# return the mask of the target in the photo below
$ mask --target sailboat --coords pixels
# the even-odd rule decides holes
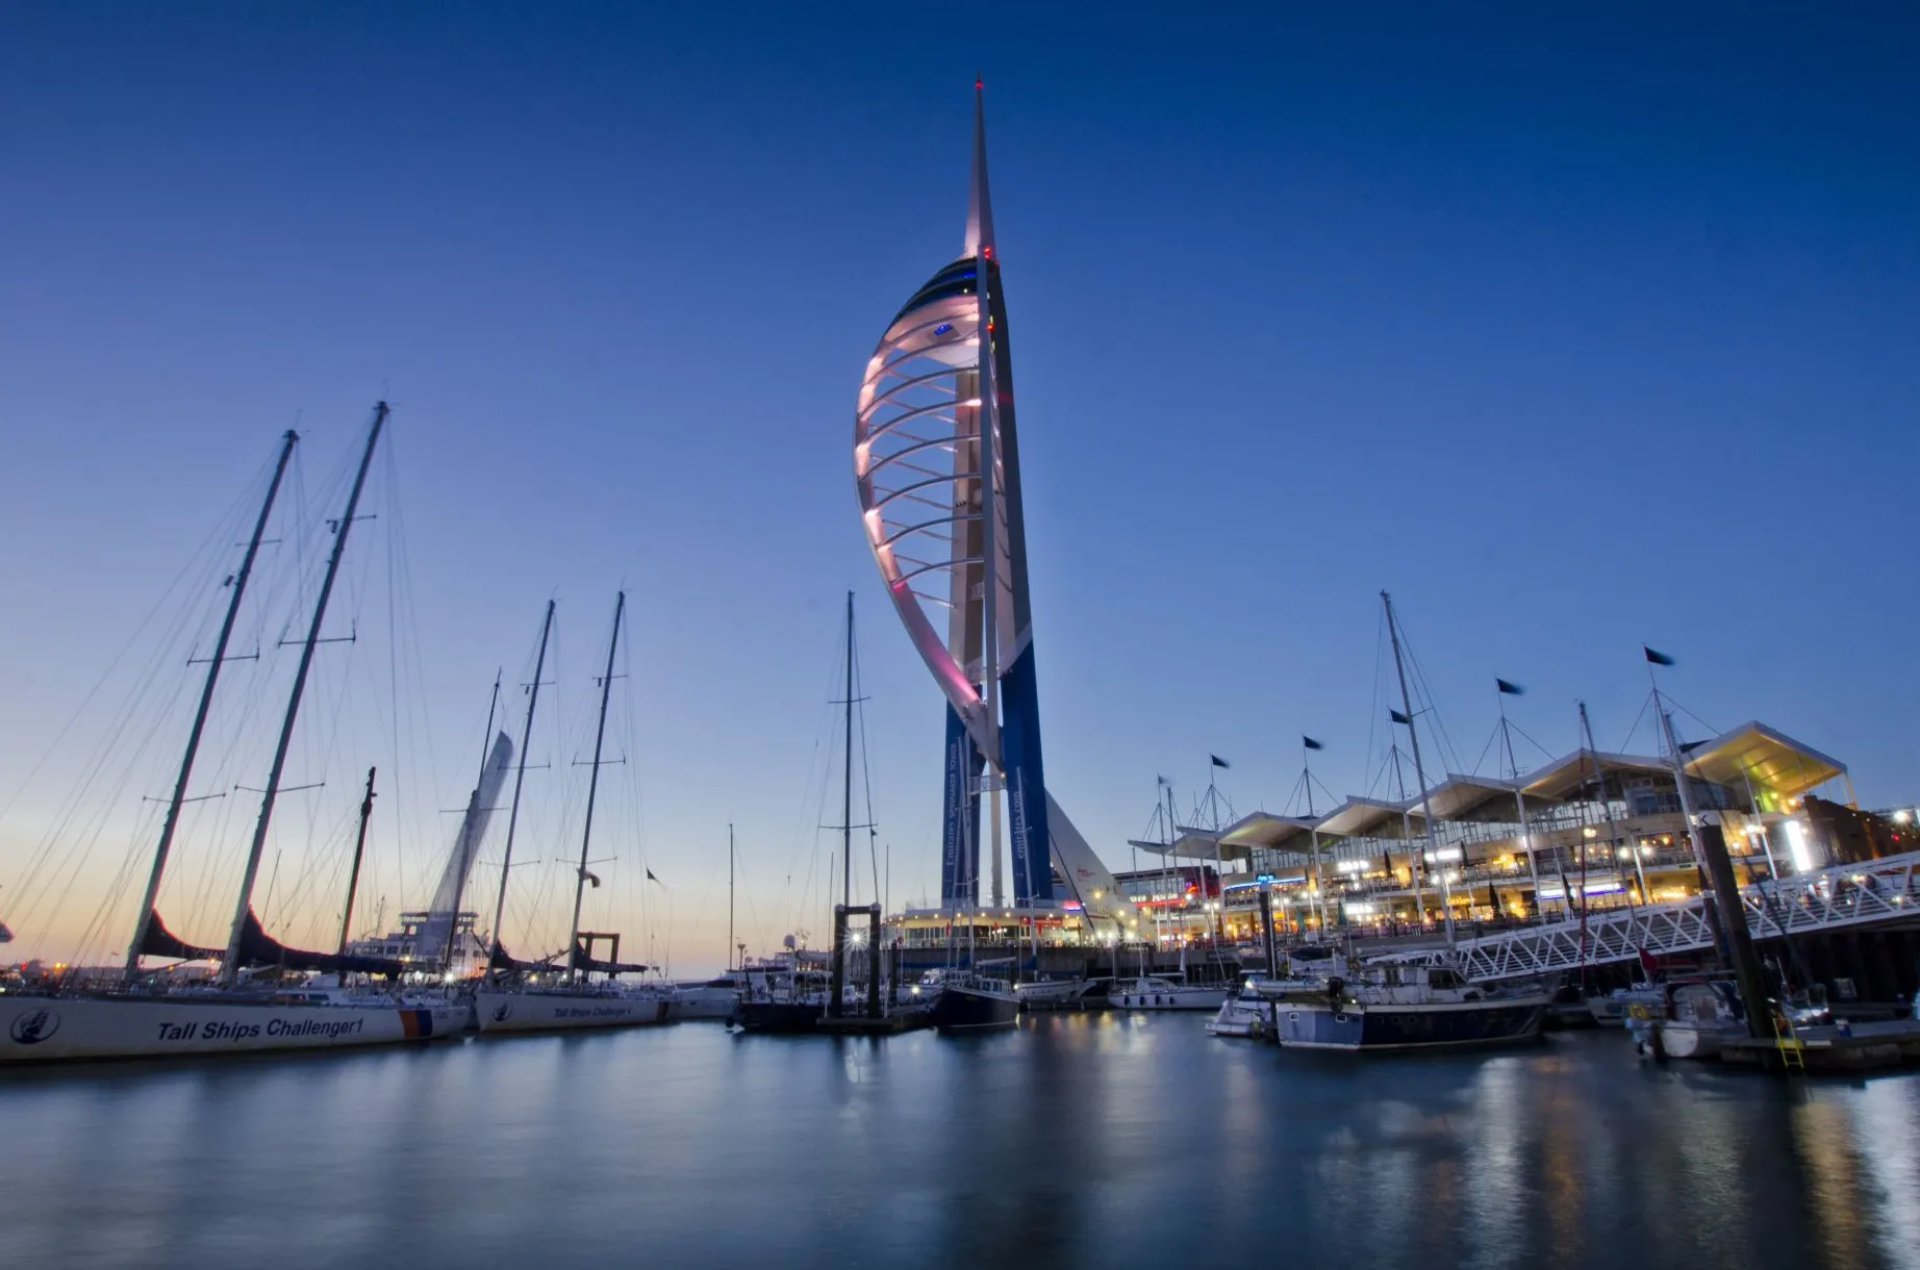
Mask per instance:
[[[524,761],[516,772],[487,979],[473,994],[476,1023],[483,1034],[653,1025],[670,1022],[672,999],[670,992],[628,989],[617,981],[621,973],[645,974],[648,966],[619,962],[617,936],[613,936],[613,959],[595,959],[582,939],[580,916],[589,873],[588,865],[609,701],[625,603],[624,590],[618,594],[601,691],[594,752],[590,773],[564,979],[556,983],[544,982],[557,972],[550,963],[517,961],[506,954],[500,941],[525,769]],[[524,759],[530,738],[556,605],[548,602],[524,724],[521,752]],[[606,977],[592,982],[594,972]]]
[[[966,921],[968,935],[967,964],[963,969],[950,969],[938,973],[938,991],[928,1012],[931,1024],[943,1034],[966,1033],[1007,1029],[1016,1025],[1023,1000],[1011,981],[1011,962],[1004,961],[985,967],[974,958],[973,940],[978,923],[979,880],[977,873],[969,879]],[[973,838],[973,798],[962,800],[958,809],[963,841]],[[997,876],[999,843],[997,830],[992,841]],[[991,970],[1008,971],[1007,978],[993,977]],[[996,831],[998,810],[996,802],[994,809]]]
[[[1273,1024],[1282,1047],[1360,1051],[1411,1050],[1501,1044],[1538,1039],[1550,997],[1543,991],[1483,988],[1468,982],[1451,967],[1386,967],[1358,968],[1349,979],[1334,975],[1320,985],[1271,984],[1261,993],[1274,1003]],[[1425,860],[1436,861],[1440,855],[1402,647],[1402,636],[1390,596],[1380,592],[1401,695],[1402,709],[1391,713],[1392,722],[1408,729],[1426,841]],[[1449,878],[1441,873],[1443,911],[1448,949],[1456,946]]]
[[[732,1019],[746,985],[745,977],[735,969],[735,848],[733,827],[730,823],[728,830],[729,893],[728,898],[728,967],[723,975],[705,981],[676,984],[672,994],[671,1016],[675,1021],[709,1020],[725,1022]]]
[[[399,961],[290,949],[266,934],[252,908],[253,891],[322,624],[389,407],[378,402],[343,515],[332,524],[334,539],[302,650],[249,850],[225,949],[191,946],[168,931],[155,906],[229,643],[274,505],[298,436],[287,432],[241,564],[228,583],[231,590],[154,856],[118,991],[11,995],[0,1010],[0,1063],[143,1057],[341,1047],[430,1039],[454,1034],[465,1024],[467,1008],[439,998],[405,999],[395,994],[341,987],[256,988],[239,980],[247,966],[384,977],[397,983],[405,968]],[[142,956],[181,960],[219,960],[221,968],[216,990],[187,993],[157,992],[140,980]]]

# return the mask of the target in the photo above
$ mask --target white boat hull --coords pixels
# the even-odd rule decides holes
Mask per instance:
[[[1587,1003],[1592,1017],[1600,1026],[1625,1026],[1635,1005],[1657,1009],[1663,1007],[1664,999],[1660,989],[1644,991],[1623,991],[1589,998]]]
[[[0,997],[0,1063],[151,1057],[343,1048],[438,1039],[456,1035],[467,1025],[466,1005],[292,1005],[197,998],[42,998]]]
[[[1110,998],[1111,1008],[1146,1011],[1217,1011],[1230,995],[1229,988],[1177,987],[1176,988],[1138,991],[1130,989],[1113,993]]]
[[[503,1033],[572,1030],[659,1025],[672,1021],[672,1001],[668,996],[630,997],[615,995],[491,991],[483,990],[475,992],[475,1013],[481,1033]]]
[[[1062,980],[1033,981],[1017,984],[1015,990],[1023,1005],[1057,1005],[1075,1000],[1085,989],[1085,980]]]
[[[681,988],[673,994],[670,1016],[673,1021],[688,1021],[711,1020],[725,1022],[731,1018],[740,1000],[739,990],[708,987]]]
[[[1206,1030],[1211,1035],[1236,1038],[1263,1039],[1269,1029],[1270,1010],[1264,1000],[1236,997],[1222,1004],[1216,1017],[1207,1023]]]
[[[1704,1025],[1663,1020],[1659,1025],[1661,1049],[1670,1057],[1680,1059],[1705,1059],[1716,1058],[1721,1054],[1724,1041],[1730,1036],[1746,1036],[1745,1028],[1734,1029],[1710,1024]]]

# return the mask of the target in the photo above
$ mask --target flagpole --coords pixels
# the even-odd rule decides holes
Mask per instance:
[[[1226,766],[1218,757],[1210,753],[1208,802],[1216,860],[1215,888],[1218,893],[1217,899],[1209,902],[1209,928],[1213,949],[1217,953],[1220,943],[1221,928],[1224,922],[1224,885],[1220,838],[1220,823],[1216,779],[1213,773],[1215,768]],[[1206,890],[1203,885],[1203,900]]]
[[[1314,862],[1316,896],[1322,941],[1327,938],[1327,918],[1324,867],[1320,852],[1317,829],[1317,819],[1314,814],[1312,780],[1310,764],[1310,750],[1317,747],[1309,738],[1302,736],[1303,764],[1303,782],[1305,786],[1306,808],[1310,825],[1311,852]]]
[[[1607,822],[1610,843],[1613,843],[1616,828],[1607,791],[1604,773],[1594,741],[1589,717],[1584,701],[1579,703],[1579,710],[1586,746],[1592,756]],[[1630,842],[1626,844],[1634,863],[1641,905],[1649,903],[1649,894],[1638,845]],[[1618,844],[1614,844],[1616,849],[1615,870],[1617,874],[1617,854]]]
[[[1522,834],[1521,840],[1526,851],[1535,915],[1540,917],[1539,886],[1535,854],[1519,771],[1511,742],[1510,727],[1504,711],[1504,696],[1517,687],[1497,678],[1497,700],[1500,712],[1500,722],[1512,779]]]
[[[1169,871],[1172,864],[1175,839],[1173,789],[1171,782],[1167,780],[1164,785],[1166,793],[1166,833],[1167,849],[1163,857],[1163,881],[1171,887]],[[1187,928],[1184,912],[1180,930],[1182,944],[1184,945]],[[1171,904],[1173,894],[1169,893],[1163,908]]]

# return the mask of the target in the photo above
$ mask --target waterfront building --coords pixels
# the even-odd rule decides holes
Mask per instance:
[[[1567,755],[1515,780],[1451,774],[1424,793],[1395,801],[1352,795],[1331,810],[1312,818],[1256,811],[1217,832],[1187,829],[1173,844],[1134,843],[1137,850],[1162,852],[1175,861],[1224,861],[1220,899],[1230,932],[1243,939],[1263,886],[1274,894],[1276,924],[1289,933],[1334,929],[1386,933],[1435,928],[1449,911],[1455,922],[1487,927],[1630,905],[1669,903],[1698,894],[1701,887],[1671,763],[1662,757],[1583,751]],[[1874,850],[1876,832],[1884,850],[1905,850],[1900,822],[1854,814],[1846,765],[1763,724],[1754,721],[1685,749],[1687,776],[1696,811],[1715,813],[1742,882],[1809,871]],[[1198,925],[1188,902],[1177,929],[1188,939]],[[1422,808],[1434,816],[1431,848]]]

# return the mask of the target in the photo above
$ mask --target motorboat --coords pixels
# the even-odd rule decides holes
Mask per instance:
[[[1595,1023],[1604,1027],[1617,1027],[1626,1025],[1635,1006],[1658,1007],[1664,1003],[1663,991],[1660,985],[1648,983],[1637,983],[1629,987],[1615,989],[1608,993],[1587,998],[1587,1007]]]
[[[749,963],[740,970],[741,988],[728,1022],[739,1031],[786,1034],[811,1033],[827,1011],[830,977],[827,971],[807,961],[808,954],[790,949],[780,957]]]
[[[1512,992],[1473,985],[1449,967],[1389,966],[1372,968],[1362,982],[1333,977],[1321,989],[1281,991],[1273,1002],[1273,1024],[1281,1046],[1291,1048],[1360,1051],[1401,1051],[1495,1045],[1535,1040],[1539,1037],[1550,995],[1537,989]]]
[[[1155,976],[1143,976],[1117,982],[1109,994],[1112,1008],[1148,1011],[1184,1010],[1218,1010],[1234,992],[1228,984],[1194,984],[1174,979]]]
[[[1749,1035],[1746,1010],[1734,981],[1701,979],[1666,983],[1657,1004],[1638,1006],[1629,1016],[1628,1027],[1639,1051],[1657,1058],[1705,1059],[1718,1057],[1726,1040]]]
[[[740,976],[730,973],[704,982],[675,984],[673,988],[670,1015],[675,1021],[697,1021],[708,1020],[725,1022],[731,1018],[740,999],[744,983]]]
[[[929,1021],[940,1031],[949,1033],[982,1031],[1016,1027],[1022,1000],[1006,981],[972,974],[947,974],[942,977],[939,994],[929,1011]]]
[[[1238,992],[1222,1003],[1216,1016],[1206,1024],[1209,1035],[1260,1040],[1269,1035],[1271,1030],[1272,1007],[1267,998],[1259,991],[1256,980],[1249,979]]]
[[[1057,1008],[1076,1002],[1088,984],[1084,978],[1069,979],[1043,979],[1027,981],[1014,986],[1023,1008]]]

